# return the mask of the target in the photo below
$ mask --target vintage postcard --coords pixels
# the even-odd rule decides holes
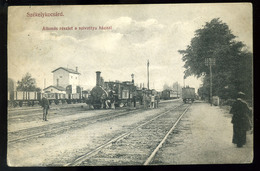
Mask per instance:
[[[12,6],[8,7],[8,120],[7,165],[13,167],[50,166],[111,166],[140,165],[178,165],[201,164],[240,164],[253,162],[253,29],[252,3],[205,3],[203,4],[160,4],[126,5],[100,5]]]

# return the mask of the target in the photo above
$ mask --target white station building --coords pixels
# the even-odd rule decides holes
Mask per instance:
[[[44,92],[55,93],[70,93],[74,94],[75,93],[80,93],[77,91],[77,87],[80,87],[80,74],[78,71],[78,67],[76,67],[76,70],[71,69],[63,67],[60,67],[52,71],[53,75],[53,85],[50,86],[44,89]]]

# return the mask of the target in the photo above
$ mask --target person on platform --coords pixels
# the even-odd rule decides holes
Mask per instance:
[[[151,95],[150,108],[154,108],[155,106],[155,98],[154,94]]]
[[[157,94],[155,97],[155,108],[159,108],[158,107],[160,99],[159,95]]]
[[[250,124],[251,111],[246,101],[244,101],[245,94],[243,92],[239,92],[238,95],[238,97],[232,106],[230,113],[233,114],[231,123],[233,124],[233,136],[232,143],[236,144],[239,148],[246,144],[246,132],[250,130],[252,127],[251,122]]]
[[[42,102],[42,104],[41,104],[43,108],[43,120],[46,121],[47,121],[47,116],[49,108],[49,101],[46,97],[46,95],[43,95]]]
[[[145,91],[143,94],[143,99],[142,97],[144,108],[145,109],[147,109],[147,96]]]

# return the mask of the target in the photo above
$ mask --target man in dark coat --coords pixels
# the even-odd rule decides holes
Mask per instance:
[[[44,95],[42,99],[43,114],[43,120],[46,121],[47,121],[47,117],[49,106],[49,101],[48,100]]]
[[[233,130],[233,138],[232,142],[235,144],[237,144],[237,147],[241,147],[246,144],[246,131],[250,130],[251,128],[250,120],[251,112],[251,111],[247,103],[243,99],[245,95],[244,93],[240,92],[238,93],[238,97],[237,99],[232,106],[230,113],[234,115],[232,116]]]

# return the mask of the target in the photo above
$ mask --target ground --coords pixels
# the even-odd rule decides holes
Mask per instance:
[[[101,116],[107,113],[108,116],[118,111],[110,110],[88,110],[87,105],[82,107],[79,105],[74,108],[69,108],[64,111],[59,109],[50,111],[48,122],[42,121],[42,117],[41,112],[35,112],[32,120],[13,120],[9,114],[8,129],[9,134],[27,128],[34,128],[37,126],[45,126],[45,128],[52,125],[66,123],[66,121],[73,121],[78,124],[60,132],[53,134],[48,134],[32,139],[20,142],[8,144],[8,155],[7,160],[9,166],[62,166],[79,156],[100,145],[124,131],[135,125],[161,113],[172,106],[181,104],[181,101],[173,101],[162,104],[159,109],[147,110],[127,110],[126,114],[114,118],[110,118],[98,121],[91,120],[91,117]],[[189,164],[205,164],[244,163],[251,163],[253,159],[253,135],[248,132],[247,139],[247,144],[242,148],[237,148],[232,142],[232,131],[231,116],[228,111],[217,106],[211,106],[203,102],[193,103],[176,128],[156,155],[152,164],[164,164],[168,165]],[[85,119],[90,119],[81,123]],[[134,152],[132,148],[128,150]]]

